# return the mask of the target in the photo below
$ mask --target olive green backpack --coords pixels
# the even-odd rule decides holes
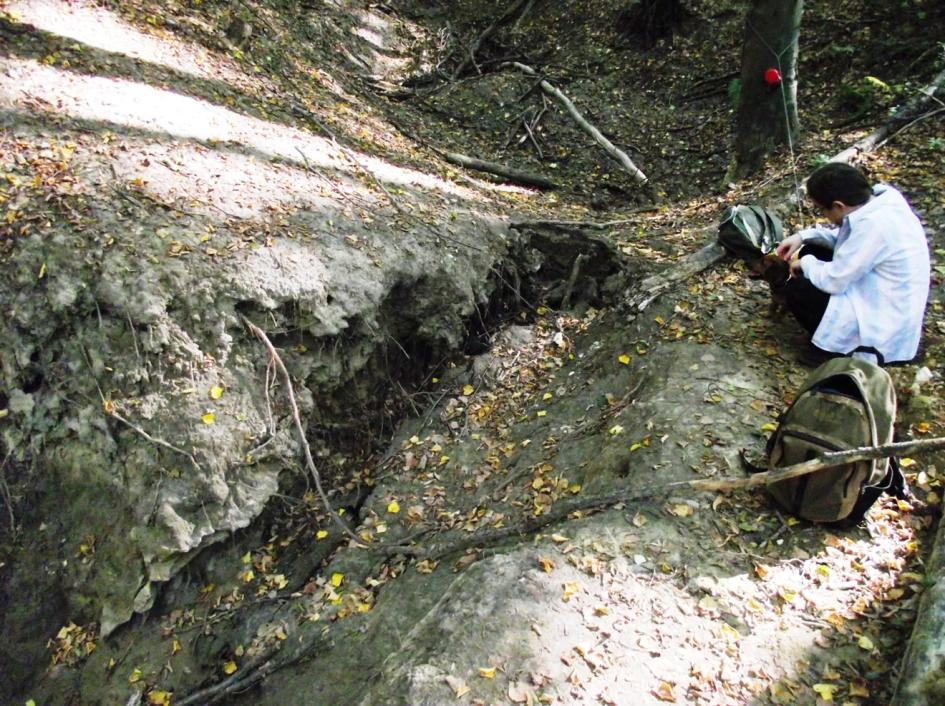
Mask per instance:
[[[781,220],[774,214],[759,206],[735,205],[726,209],[718,228],[717,240],[730,254],[749,262],[757,259],[773,251],[783,236],[783,228]]]
[[[879,366],[861,359],[843,357],[829,360],[811,373],[793,402],[782,415],[778,427],[768,441],[768,466],[770,470],[799,463],[828,452],[893,442],[896,401],[895,389],[889,374]],[[768,485],[768,490],[776,503],[793,515],[815,522],[840,522],[849,526],[860,522],[869,508],[884,491],[901,498],[906,497],[905,481],[895,459],[877,459],[846,464]]]

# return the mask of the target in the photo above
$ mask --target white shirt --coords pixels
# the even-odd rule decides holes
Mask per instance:
[[[831,295],[824,315],[811,341],[817,346],[831,352],[848,353],[861,346],[873,347],[880,351],[887,362],[911,360],[917,353],[930,283],[930,263],[927,240],[921,223],[902,194],[892,186],[880,184],[873,187],[873,197],[844,218],[839,228],[814,227],[800,232],[803,242],[819,242],[833,248],[833,261],[823,262],[809,254],[801,258],[800,265],[805,275],[815,287]]]

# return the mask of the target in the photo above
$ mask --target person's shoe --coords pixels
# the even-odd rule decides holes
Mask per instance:
[[[797,362],[806,367],[816,368],[832,358],[837,357],[837,355],[823,350],[812,344],[808,344],[806,348],[799,353],[796,357]]]

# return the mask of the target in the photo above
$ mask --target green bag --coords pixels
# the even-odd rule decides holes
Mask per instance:
[[[783,226],[779,218],[760,206],[735,205],[726,209],[718,228],[718,242],[731,254],[749,262],[753,261],[774,250],[783,237]]]
[[[893,440],[896,405],[895,389],[889,374],[879,366],[861,359],[845,357],[829,360],[811,373],[789,408],[782,414],[779,425],[768,442],[768,470],[803,462],[827,452],[889,443]],[[814,522],[858,523],[883,491],[905,499],[905,481],[894,459],[877,459],[846,464],[769,485],[768,491],[777,503],[789,513]]]

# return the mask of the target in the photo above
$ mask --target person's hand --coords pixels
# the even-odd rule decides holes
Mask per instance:
[[[804,275],[800,262],[800,258],[791,262],[790,263],[790,273],[791,277],[802,278]]]
[[[789,261],[801,247],[803,243],[800,234],[794,234],[782,240],[777,247],[775,252],[782,260]]]

